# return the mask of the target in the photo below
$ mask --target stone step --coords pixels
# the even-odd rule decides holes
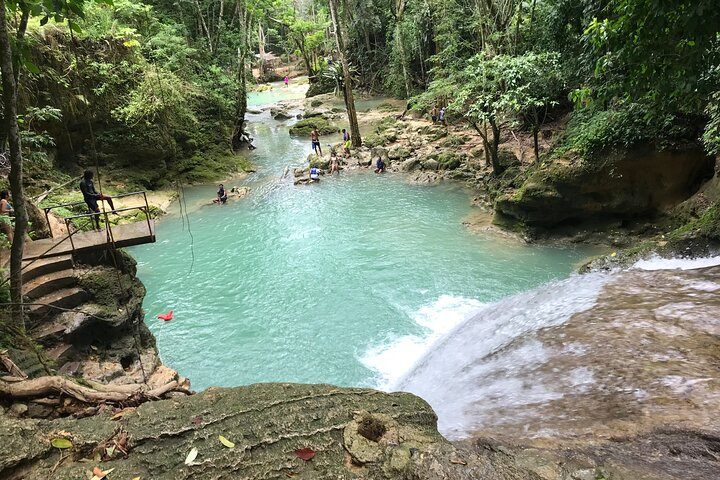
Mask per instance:
[[[66,362],[72,355],[73,345],[69,344],[61,343],[52,348],[45,351],[47,357],[53,360],[60,366]]]
[[[36,353],[32,351],[14,349],[10,349],[8,353],[13,362],[27,375],[32,378],[46,374],[45,370]]]
[[[43,258],[34,261],[30,260],[24,260],[22,264],[23,266],[23,282],[28,282],[40,276],[59,271],[68,269],[72,269],[74,265],[72,255],[62,255],[53,257]]]
[[[29,334],[32,338],[40,343],[45,344],[52,342],[60,338],[67,328],[64,323],[54,322],[46,324],[42,324]]]
[[[35,300],[34,301],[35,305],[29,306],[27,311],[30,318],[34,324],[53,317],[63,311],[52,307],[60,307],[66,309],[71,309],[77,307],[89,298],[88,293],[77,287],[73,287],[54,291]]]
[[[49,294],[56,290],[76,285],[76,280],[73,269],[66,269],[42,275],[31,280],[23,285],[23,295],[29,299],[36,299]]]

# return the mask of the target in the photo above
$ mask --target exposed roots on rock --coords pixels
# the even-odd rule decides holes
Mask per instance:
[[[115,385],[106,385],[96,382],[86,382],[88,386],[82,385],[70,379],[59,376],[46,376],[33,379],[17,379],[5,377],[0,380],[0,397],[8,397],[12,399],[44,398],[49,396],[62,394],[84,403],[92,404],[107,403],[138,404],[148,400],[159,399],[164,395],[177,389],[183,393],[188,393],[186,389],[178,388],[178,382],[174,380],[166,384],[152,389],[143,384]]]

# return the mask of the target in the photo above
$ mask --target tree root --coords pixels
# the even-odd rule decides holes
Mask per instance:
[[[64,394],[81,402],[90,404],[107,403],[113,403],[117,404],[130,402],[139,403],[160,398],[167,393],[176,390],[185,393],[184,389],[178,389],[178,382],[174,380],[169,383],[153,389],[141,384],[121,385],[106,385],[90,381],[86,387],[70,379],[59,376],[47,376],[33,379],[19,379],[7,382],[5,378],[0,380],[0,397],[9,397],[13,399],[22,398],[43,398],[51,395]]]

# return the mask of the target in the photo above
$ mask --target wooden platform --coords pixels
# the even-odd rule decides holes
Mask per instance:
[[[98,231],[80,232],[73,235],[72,242],[67,237],[44,239],[25,243],[24,260],[34,259],[40,257],[47,257],[63,255],[76,252],[85,252],[109,247],[106,229]],[[144,221],[113,226],[112,232],[115,243],[115,248],[119,248],[155,242],[155,228],[154,221],[150,219],[150,231],[148,231],[148,223]]]

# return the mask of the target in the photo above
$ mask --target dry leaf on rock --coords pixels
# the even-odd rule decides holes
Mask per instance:
[[[303,448],[295,451],[295,453],[297,457],[305,461],[309,461],[311,459],[315,456],[315,451],[309,448]]]
[[[72,443],[69,439],[65,438],[58,437],[51,440],[51,445],[56,448],[61,449],[68,449],[73,447]]]
[[[194,447],[193,447],[188,454],[186,458],[184,464],[188,465],[192,464],[197,457],[198,455],[198,449]]]
[[[107,477],[114,469],[114,468],[109,469],[106,471],[101,470],[99,467],[95,467],[93,470],[94,475],[91,480],[101,480]]]
[[[235,444],[229,440],[225,437],[221,435],[219,435],[219,441],[226,447],[231,449],[235,447]]]

